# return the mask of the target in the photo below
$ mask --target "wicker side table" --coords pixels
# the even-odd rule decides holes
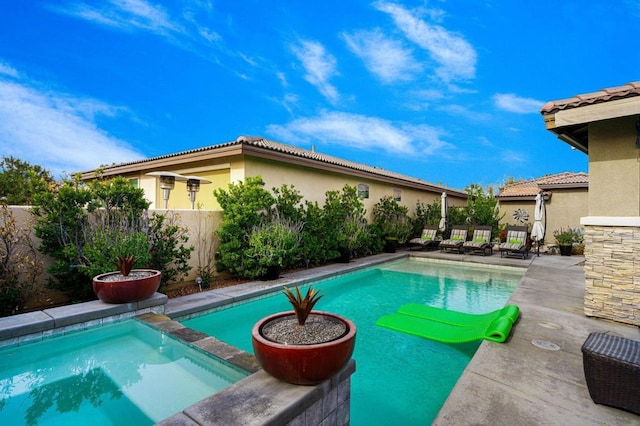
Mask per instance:
[[[582,347],[584,373],[591,398],[595,403],[607,405],[626,410],[640,415],[640,342],[604,333],[590,333]]]

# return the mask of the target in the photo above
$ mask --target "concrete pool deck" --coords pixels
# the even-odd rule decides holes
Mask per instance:
[[[409,254],[416,257],[526,268],[525,274],[508,302],[520,306],[521,315],[506,343],[483,342],[460,378],[434,421],[436,425],[516,424],[521,425],[557,424],[606,425],[640,424],[640,416],[617,409],[593,403],[589,395],[583,372],[581,347],[590,332],[602,331],[640,341],[639,327],[586,317],[583,309],[584,287],[583,257],[575,256],[568,257],[531,254],[528,259],[502,258],[497,253],[489,256],[416,251]],[[145,306],[143,311],[162,313],[177,320],[279,289],[284,285],[301,284],[406,256],[407,251],[394,254],[381,254],[353,261],[348,264],[337,264],[286,274],[274,282],[253,282],[205,292],[166,301],[166,296],[158,294],[147,304],[161,303],[162,307]],[[34,313],[0,319],[0,333],[6,343],[23,341],[25,333],[41,338],[51,334],[51,327],[62,324],[61,331],[75,329],[76,325],[66,323],[83,320],[90,325],[96,322],[96,312],[105,311],[116,319],[126,314],[110,311],[121,307],[102,306],[100,302],[89,302],[81,307],[75,306],[56,308],[60,311]],[[270,395],[280,383],[260,371],[253,376],[266,386],[265,393]],[[558,346],[555,351],[534,345],[533,341],[549,342],[546,346]],[[241,356],[225,347],[224,352],[232,358]],[[183,329],[182,324],[167,320],[168,326]],[[244,424],[239,416],[235,418],[226,424]],[[182,424],[173,418],[164,424]],[[126,317],[142,313],[131,310]],[[213,345],[207,335],[207,347]],[[291,397],[290,386],[285,393]],[[351,379],[357,380],[357,373]]]
[[[514,424],[523,425],[557,424],[606,425],[640,424],[640,416],[617,409],[593,403],[588,392],[583,371],[581,347],[590,332],[603,331],[638,340],[640,335],[637,327],[586,317],[583,310],[584,286],[583,256],[568,257],[530,254],[527,259],[502,258],[496,252],[491,256],[415,251],[410,255],[427,258],[526,268],[525,274],[508,302],[520,306],[521,315],[508,341],[503,344],[483,342],[451,393],[434,422],[438,425]],[[379,255],[345,264],[336,264],[285,275],[275,286],[293,282],[301,283],[348,269],[357,269],[407,254],[400,253],[393,255]],[[173,317],[202,309],[203,297],[213,298],[202,294],[197,302],[193,299],[171,300],[167,306],[167,314]],[[256,283],[249,283],[242,287],[226,290],[223,297],[244,297],[255,291],[268,291],[266,287],[256,288]],[[559,350],[547,350],[534,345],[532,341],[548,342],[558,346]],[[210,299],[211,307],[218,305],[221,293],[215,299]],[[357,380],[357,374],[351,380]]]
[[[507,342],[500,344],[487,341],[483,342],[454,388],[435,420],[434,425],[504,425],[508,424],[529,425],[621,425],[640,424],[640,416],[621,410],[593,403],[589,395],[584,375],[581,347],[590,332],[607,332],[636,340],[640,340],[640,334],[637,327],[586,317],[583,310],[584,288],[583,256],[540,256],[530,255],[529,259],[516,261],[530,264],[509,302],[520,307],[521,315]],[[495,255],[484,258],[483,263],[514,265]],[[533,341],[549,342],[558,346],[560,350],[549,350],[534,346]],[[443,257],[438,253],[423,255],[429,257]]]

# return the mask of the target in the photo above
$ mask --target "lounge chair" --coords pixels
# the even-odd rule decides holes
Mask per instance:
[[[522,260],[528,257],[528,248],[527,244],[528,230],[526,226],[512,226],[507,229],[506,241],[500,244],[499,249],[502,258],[504,255],[511,256],[522,256]]]
[[[426,225],[423,230],[421,237],[411,239],[409,242],[410,246],[409,250],[412,250],[413,247],[418,247],[421,249],[436,249],[442,240],[436,237],[437,230],[438,230],[436,226]]]
[[[493,246],[491,242],[492,226],[476,226],[471,240],[463,242],[462,248],[466,254],[467,252],[476,253],[481,253],[484,257],[486,254],[493,255]]]
[[[439,243],[439,248],[443,251],[457,251],[458,253],[462,253],[462,245],[466,240],[468,231],[468,227],[463,225],[454,225],[452,228],[450,238]]]

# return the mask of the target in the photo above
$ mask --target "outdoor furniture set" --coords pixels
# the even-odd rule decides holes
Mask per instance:
[[[467,241],[468,231],[468,227],[463,225],[453,225],[449,239],[442,240],[437,237],[437,226],[425,226],[421,237],[413,239],[409,241],[410,247],[409,249],[416,248],[432,250],[439,249],[443,252],[482,254],[484,256],[493,254],[493,243],[491,242],[492,226],[476,226],[471,239]],[[507,231],[506,241],[500,244],[498,247],[501,257],[506,256],[528,257],[527,230],[527,226],[510,226]]]

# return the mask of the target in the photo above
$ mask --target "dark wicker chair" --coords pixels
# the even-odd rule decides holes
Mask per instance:
[[[582,346],[584,374],[591,398],[596,403],[623,409],[640,415],[640,342],[605,333],[591,333]]]

